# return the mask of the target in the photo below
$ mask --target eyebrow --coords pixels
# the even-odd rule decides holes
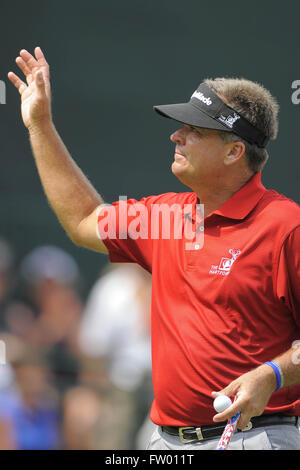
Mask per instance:
[[[190,129],[194,130],[198,133],[204,135],[206,135],[205,131],[204,130],[204,129],[196,127],[197,126],[187,125]]]
[[[204,137],[209,137],[209,136],[218,134],[218,132],[216,130],[203,128],[199,128],[196,126],[188,125],[187,123],[187,125],[190,129],[194,129],[198,134]]]

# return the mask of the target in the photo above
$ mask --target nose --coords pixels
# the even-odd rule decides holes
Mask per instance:
[[[173,143],[181,145],[184,145],[185,143],[185,128],[183,127],[171,134],[170,139]]]

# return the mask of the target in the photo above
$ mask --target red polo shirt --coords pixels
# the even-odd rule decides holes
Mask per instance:
[[[187,249],[185,237],[172,236],[168,239],[162,236],[161,230],[158,238],[145,238],[152,224],[142,227],[142,221],[138,225],[135,210],[137,202],[132,199],[122,203],[113,203],[117,216],[111,218],[116,226],[116,238],[110,231],[110,238],[105,239],[104,210],[99,211],[98,226],[99,234],[108,249],[111,262],[136,262],[152,273],[152,355],[154,398],[150,416],[153,422],[159,425],[200,425],[211,424],[214,413],[211,391],[223,388],[236,378],[290,348],[293,342],[300,339],[300,207],[294,202],[272,190],[267,190],[261,183],[261,173],[257,173],[223,205],[204,219],[204,245],[197,243],[196,249]],[[195,192],[170,193],[144,198],[139,201],[141,212],[146,211],[150,218],[153,205],[162,204],[193,209],[182,218],[182,231],[186,223],[194,227],[197,199]],[[264,413],[283,412],[300,416],[300,385],[281,389],[273,394]],[[127,210],[128,220],[124,222],[124,206]],[[127,230],[135,233],[126,238]],[[135,236],[138,229],[143,237]],[[118,218],[122,207],[121,223]]]

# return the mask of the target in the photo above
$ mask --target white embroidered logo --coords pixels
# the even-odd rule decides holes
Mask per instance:
[[[221,261],[220,261],[219,265],[212,265],[209,274],[216,274],[225,276],[228,275],[234,262],[239,255],[241,254],[241,250],[238,250],[230,249],[229,252],[231,254],[231,258],[222,257]]]
[[[208,106],[210,106],[212,103],[211,99],[209,97],[205,97],[202,92],[195,91],[191,97],[192,98],[196,98],[201,101]]]
[[[240,116],[235,113],[233,114],[235,115],[226,117],[222,115],[218,118],[223,124],[224,124],[228,127],[232,128],[234,123],[239,119],[240,119]]]

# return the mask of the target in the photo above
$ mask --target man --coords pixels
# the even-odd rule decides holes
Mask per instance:
[[[152,273],[152,349],[153,381],[155,398],[151,412],[151,419],[157,426],[148,449],[215,449],[227,419],[240,412],[238,431],[228,447],[234,449],[300,449],[300,440],[296,421],[300,411],[300,371],[297,345],[300,338],[300,207],[274,191],[266,190],[260,181],[261,171],[268,156],[265,148],[268,140],[276,137],[278,108],[275,101],[264,88],[252,82],[218,79],[201,84],[188,103],[155,107],[157,112],[184,124],[170,138],[175,144],[175,158],[171,171],[194,192],[177,194],[171,193],[143,198],[138,204],[139,210],[150,217],[156,206],[181,208],[181,222],[173,213],[174,231],[180,226],[183,236],[162,236],[163,227],[157,236],[155,222],[139,227],[144,236],[137,237],[137,226],[133,224],[137,200],[120,201],[113,204],[114,212],[103,222],[105,207],[101,198],[71,158],[55,129],[51,119],[49,67],[40,48],[35,48],[35,57],[23,49],[15,62],[26,75],[27,84],[11,71],[8,75],[21,94],[23,122],[28,129],[35,160],[45,192],[58,218],[73,241],[77,244],[109,255],[112,262],[136,262]],[[216,414],[212,406],[213,398],[221,393],[236,398],[227,410]]]

